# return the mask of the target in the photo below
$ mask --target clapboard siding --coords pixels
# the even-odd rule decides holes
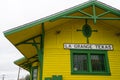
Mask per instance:
[[[107,24],[102,25],[103,26],[107,26],[107,28],[106,27],[101,27],[101,26],[99,23],[95,25],[91,22],[89,23],[92,27],[92,29],[97,30],[99,31],[97,32],[93,32],[91,37],[89,39],[90,44],[112,44],[114,48],[114,50],[112,51],[108,51],[108,56],[110,68],[111,75],[107,76],[103,75],[72,75],[71,72],[70,52],[70,50],[67,50],[63,48],[63,44],[66,43],[86,43],[86,39],[83,35],[82,32],[78,32],[75,30],[83,28],[81,26],[84,24],[83,21],[81,23],[77,22],[71,21],[72,26],[67,23],[61,24],[63,25],[59,25],[58,24],[59,28],[56,28],[56,27],[50,30],[46,31],[45,36],[45,44],[44,55],[43,72],[43,80],[44,80],[45,77],[52,77],[52,75],[61,75],[63,76],[63,80],[119,80],[120,78],[120,37],[116,36],[114,31],[113,30],[109,30],[109,31],[106,29],[110,26],[105,25]],[[58,35],[56,32],[56,31],[61,31]]]

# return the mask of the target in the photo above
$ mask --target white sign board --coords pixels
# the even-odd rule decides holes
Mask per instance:
[[[83,49],[96,50],[113,50],[113,46],[110,44],[64,44],[64,49]]]

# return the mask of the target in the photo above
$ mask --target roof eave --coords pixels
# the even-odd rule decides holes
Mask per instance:
[[[27,29],[39,24],[52,20],[57,19],[65,15],[68,15],[73,13],[81,9],[88,7],[95,2],[91,0],[92,1],[88,1],[73,7],[65,10],[63,11],[61,11],[57,13],[51,15],[37,20],[23,25],[19,26],[15,28],[13,28],[3,32],[5,36],[7,36],[20,31]]]
[[[27,60],[28,59],[24,57],[19,59],[15,61],[14,60],[14,64],[15,64],[21,67],[23,65]],[[29,70],[27,66],[23,66],[25,67],[22,67],[24,69],[28,71],[29,71]]]
[[[27,29],[39,24],[46,22],[51,20],[58,19],[63,16],[66,15],[72,14],[73,13],[81,9],[91,6],[93,4],[94,4],[99,7],[103,8],[103,9],[111,11],[112,13],[118,15],[116,16],[120,16],[120,10],[117,9],[105,4],[101,2],[96,0],[97,1],[91,0],[88,1],[73,7],[65,10],[63,11],[61,11],[57,13],[51,15],[37,20],[23,25],[17,27],[6,31],[4,33],[5,36],[7,36],[14,33]]]
[[[105,9],[103,10],[109,11],[114,14],[118,16],[120,16],[120,10],[117,9],[113,7],[99,1],[96,1],[94,4],[98,7]]]

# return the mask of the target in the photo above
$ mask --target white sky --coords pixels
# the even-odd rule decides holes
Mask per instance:
[[[41,18],[49,15],[63,10],[79,4],[83,2],[87,1],[89,0],[0,0],[0,80],[2,80],[2,75],[5,74],[5,79],[3,80],[17,80],[18,68],[18,66],[14,65],[14,61],[22,57],[22,56],[12,44],[4,37],[3,32],[4,31],[21,25],[27,23]],[[120,0],[98,0],[119,9],[120,11]],[[21,72],[20,77],[24,77],[27,73],[28,74],[25,70],[21,70]]]

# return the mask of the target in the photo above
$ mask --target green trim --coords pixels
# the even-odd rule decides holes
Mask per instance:
[[[108,60],[107,51],[95,50],[70,50],[71,54],[71,74],[76,74],[77,75],[79,74],[82,75],[80,74],[85,75],[110,75],[110,71],[109,64]],[[88,69],[90,70],[86,71],[81,71],[83,72],[78,71],[74,71],[73,68],[73,57],[74,53],[77,54],[81,54],[79,53],[84,54],[82,53],[87,54],[87,58],[88,60],[87,59],[88,63]],[[99,71],[101,72],[92,72],[92,68],[90,56],[92,54],[104,54],[105,58],[104,61],[105,59],[105,72]]]
[[[108,5],[103,3],[99,1],[96,1],[95,4],[96,6],[101,8],[107,11],[109,11],[114,14],[118,16],[120,16],[120,10],[117,9]]]
[[[52,80],[63,80],[62,77],[62,75],[52,75]]]
[[[93,4],[92,9],[93,7],[93,12],[94,24],[96,24],[96,13],[95,4]]]
[[[74,73],[70,73],[73,75],[98,75],[101,76],[99,75],[104,76],[110,76],[112,74],[108,72],[76,72]]]
[[[79,10],[78,9],[79,12],[90,17],[92,17],[92,15],[86,12]]]
[[[15,64],[27,70],[28,71],[29,71],[32,63],[37,62],[38,62],[37,57],[38,56],[34,56],[30,58],[26,58],[24,57],[19,59],[13,62],[15,63]],[[34,60],[30,61],[32,60],[29,60],[33,58],[36,58],[36,60],[32,61]]]
[[[109,13],[111,12],[109,11],[102,13],[96,16],[99,17],[103,16]]]
[[[95,19],[102,20],[120,20],[120,18],[106,17],[107,18],[103,17],[100,17]]]
[[[32,40],[38,37],[41,37],[41,33],[40,35],[35,36],[23,41],[16,44],[14,45],[17,46],[21,44],[32,44],[32,42],[30,43],[31,42],[26,42]]]
[[[56,75],[52,75],[52,80],[57,80],[57,76]]]
[[[42,34],[40,40],[41,45],[40,46],[40,51],[38,53],[38,59],[40,63],[40,80],[42,80],[43,70],[43,62],[44,50],[44,38],[45,34],[44,27],[44,23],[40,24],[42,25]]]
[[[44,23],[42,23],[42,32],[41,45],[41,49],[44,49],[44,38],[45,34]]]
[[[34,61],[31,62],[30,59],[34,58],[37,58],[37,55],[34,56],[29,58],[25,58],[25,57],[19,59],[13,62],[16,64],[23,65],[21,64],[19,63],[27,63],[25,62],[33,63]],[[36,61],[38,59],[34,60]]]
[[[36,49],[38,53],[39,51],[39,47],[38,47],[36,42],[34,38],[33,40],[33,44],[32,44]]]
[[[109,72],[110,72],[109,61],[107,52],[106,51],[105,58],[105,59],[107,63],[105,64],[107,64],[106,67],[108,71]]]
[[[50,77],[46,77],[45,80],[52,80],[52,78]]]
[[[81,16],[62,16],[62,18],[67,18],[70,19],[68,18],[73,19],[95,19],[93,17]]]
[[[32,65],[30,68],[30,80],[32,80],[32,73],[33,75],[32,69]]]
[[[87,25],[87,21],[86,19],[86,23],[83,25],[82,30],[83,35],[87,38],[91,37],[92,33],[92,30],[90,26],[89,25],[88,23]],[[88,43],[89,43],[89,42],[88,41]]]
[[[82,16],[62,16],[62,18],[75,19],[94,19],[94,17],[90,17]],[[96,15],[96,20],[120,20],[120,18],[107,17],[97,17]]]
[[[73,50],[70,50],[70,57],[71,69],[71,74],[73,74],[73,68],[74,70],[73,63]]]
[[[88,52],[88,66],[89,72],[92,72],[92,68],[91,63],[90,54]]]

